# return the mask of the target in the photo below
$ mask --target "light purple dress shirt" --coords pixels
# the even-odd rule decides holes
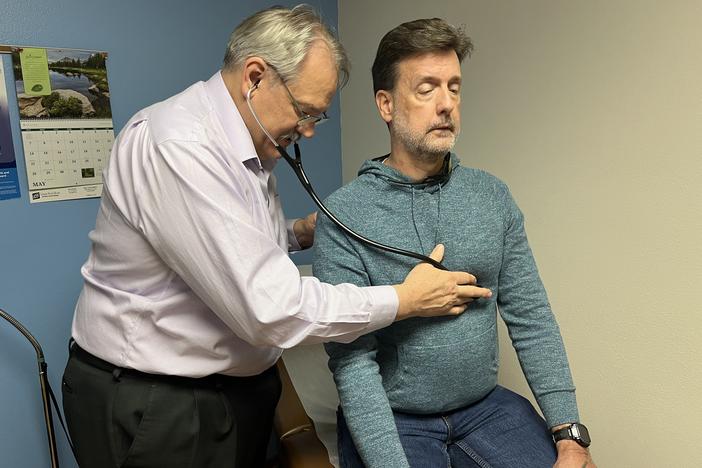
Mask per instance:
[[[116,365],[151,373],[198,377],[216,373],[239,376],[256,375],[273,365],[284,349],[306,342],[348,341],[393,322],[399,301],[392,286],[360,288],[347,284],[332,286],[309,276],[301,278],[287,251],[297,245],[290,222],[286,224],[270,167],[262,166],[248,131],[218,71],[209,81],[196,83],[178,95],[140,111],[126,124],[115,142],[104,176],[103,195],[94,230],[90,234],[92,249],[81,271],[85,281],[76,308],[71,334],[83,349]]]

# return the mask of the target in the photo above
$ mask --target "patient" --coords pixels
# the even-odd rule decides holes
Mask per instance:
[[[383,243],[427,254],[436,243],[444,244],[446,268],[474,273],[481,285],[494,291],[491,298],[474,301],[464,315],[420,321],[410,319],[361,337],[349,344],[328,343],[326,348],[340,397],[338,417],[339,452],[341,467],[552,467],[595,467],[588,453],[589,435],[579,420],[574,387],[559,329],[550,307],[525,235],[523,216],[504,183],[488,173],[463,166],[451,151],[460,130],[461,62],[473,49],[464,32],[437,18],[404,23],[386,34],[379,46],[372,70],[376,105],[390,132],[390,154],[364,162],[357,179],[332,195],[327,201],[331,211],[361,234]],[[360,286],[400,283],[416,261],[379,251],[350,239],[321,215],[316,229],[314,275],[329,283],[352,283]],[[545,417],[545,422],[525,398],[497,385],[498,347],[496,323],[498,307],[533,393]]]

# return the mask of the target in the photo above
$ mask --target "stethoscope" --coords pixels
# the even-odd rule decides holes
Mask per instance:
[[[256,82],[248,91],[246,97],[248,106],[254,118],[261,129],[277,150],[290,166],[306,191],[322,212],[337,226],[344,232],[353,238],[377,249],[417,259],[428,263],[441,270],[448,270],[443,264],[427,256],[414,252],[386,245],[367,238],[357,233],[340,221],[329,211],[316,194],[303,168],[300,149],[297,140],[296,134],[292,137],[294,148],[295,158],[291,157],[285,149],[277,143],[270,133],[264,128],[252,106],[251,101],[251,93],[258,88],[259,82]]]

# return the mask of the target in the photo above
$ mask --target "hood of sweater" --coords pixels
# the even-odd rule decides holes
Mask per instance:
[[[443,165],[440,172],[421,181],[414,181],[406,175],[391,167],[384,164],[384,160],[388,158],[388,154],[364,162],[358,173],[359,176],[366,175],[372,175],[380,179],[385,181],[389,184],[407,191],[418,190],[424,190],[432,193],[440,190],[442,185],[448,183],[453,169],[459,164],[459,160],[453,153],[447,153],[444,157]]]
[[[442,195],[442,190],[449,182],[453,171],[459,164],[458,158],[451,153],[446,153],[440,172],[421,181],[415,181],[394,168],[384,164],[384,160],[390,155],[386,155],[365,161],[358,173],[359,177],[366,176],[375,177],[376,181],[385,182],[388,190],[393,191],[399,190],[408,193],[412,226],[419,242],[420,251],[427,256],[438,240],[441,227]],[[433,239],[426,239],[426,233],[422,235],[422,229],[426,230],[426,226],[421,225],[427,221],[428,214],[425,209],[418,210],[418,198],[424,195],[437,198],[436,203],[432,204],[435,218],[431,220],[433,227]],[[406,207],[406,201],[400,197],[394,196],[398,204]],[[430,246],[426,241],[428,240],[433,241]]]

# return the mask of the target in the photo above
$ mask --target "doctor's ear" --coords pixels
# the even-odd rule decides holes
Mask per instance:
[[[387,123],[391,122],[392,118],[393,106],[393,99],[391,93],[385,90],[377,90],[375,97],[376,105],[380,114],[381,118]]]
[[[253,56],[246,59],[242,65],[242,87],[241,91],[244,96],[251,90],[256,88],[259,86],[266,68],[266,63],[261,58]]]

